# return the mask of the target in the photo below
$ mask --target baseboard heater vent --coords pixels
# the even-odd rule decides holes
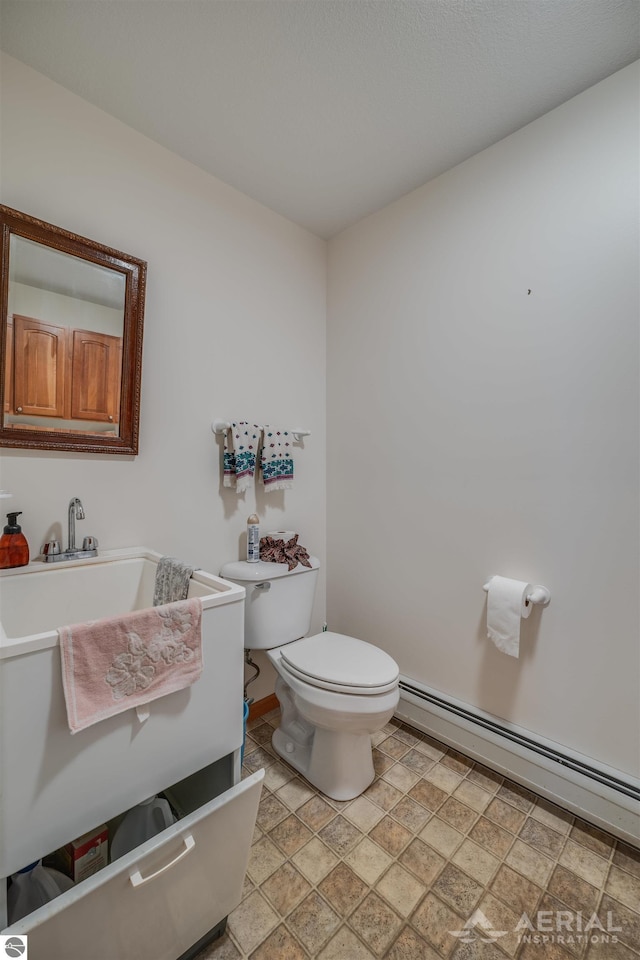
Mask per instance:
[[[471,724],[489,731],[535,753],[604,785],[636,801],[640,801],[640,789],[632,784],[531,738],[502,724],[498,721],[461,706],[401,679],[400,690],[423,702],[428,703]]]

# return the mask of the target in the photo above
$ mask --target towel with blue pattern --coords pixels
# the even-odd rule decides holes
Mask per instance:
[[[281,430],[265,424],[261,460],[262,474],[265,491],[288,489],[292,488],[293,484],[294,466],[292,452],[293,436],[288,430]]]
[[[243,421],[231,423],[225,434],[223,461],[223,486],[235,489],[237,493],[242,493],[250,487],[255,473],[257,453],[259,448],[262,428],[258,425]]]

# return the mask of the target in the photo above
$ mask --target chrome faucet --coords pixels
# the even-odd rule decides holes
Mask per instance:
[[[85,519],[85,513],[81,500],[75,497],[70,500],[68,510],[68,548],[62,553],[59,540],[52,540],[45,544],[42,549],[43,561],[48,562],[56,562],[64,560],[86,559],[97,555],[98,540],[92,536],[84,536],[82,548],[76,547],[76,540],[75,521]]]
[[[69,502],[68,517],[68,548],[66,552],[68,554],[76,552],[75,535],[75,519],[81,520],[85,519],[85,515],[83,506],[79,498],[75,497]]]

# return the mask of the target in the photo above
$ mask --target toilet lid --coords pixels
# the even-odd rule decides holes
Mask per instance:
[[[378,691],[382,687],[387,687],[398,681],[399,667],[390,656],[375,646],[353,637],[327,631],[320,634],[295,641],[280,648],[281,661],[299,677],[313,683],[350,689],[354,692]]]

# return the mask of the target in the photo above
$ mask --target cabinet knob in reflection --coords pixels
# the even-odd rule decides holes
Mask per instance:
[[[19,405],[16,409],[17,414],[18,413],[22,413],[23,412],[23,408],[20,406]]]

